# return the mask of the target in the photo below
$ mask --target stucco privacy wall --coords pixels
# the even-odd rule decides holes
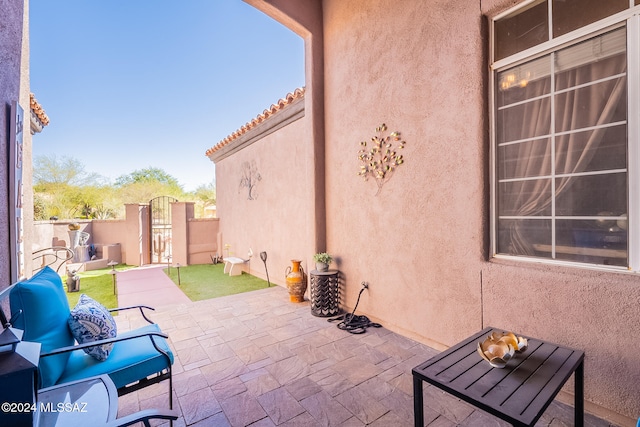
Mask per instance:
[[[0,0],[0,8],[2,23],[0,27],[0,83],[0,107],[1,111],[0,118],[0,152],[8,153],[8,133],[9,125],[8,121],[11,102],[19,100],[20,92],[20,76],[23,33],[23,16],[24,0]],[[9,231],[8,180],[8,156],[3,154],[0,158],[0,226],[2,230],[0,234],[0,282],[2,287],[6,287],[10,281],[10,268],[9,264],[10,256]],[[28,112],[29,105],[25,104],[23,108]]]
[[[314,252],[311,230],[313,218],[309,195],[312,190],[312,145],[304,138],[305,118],[301,118],[274,132],[228,157],[216,162],[217,207],[220,224],[222,250],[221,254],[247,258],[249,249],[254,252],[249,265],[252,274],[266,279],[264,265],[258,253],[267,251],[267,265],[270,281],[281,285],[285,283],[285,268],[291,265],[290,259],[307,260]],[[254,185],[249,200],[249,189],[240,182],[251,173]],[[302,265],[308,272],[308,262]],[[227,252],[224,245],[231,246]],[[277,115],[268,120],[277,119]]]
[[[488,324],[579,348],[586,351],[585,377],[587,408],[626,426],[639,414],[640,350],[637,327],[640,322],[640,280],[638,276],[567,268],[488,260],[488,192],[489,146],[487,92],[488,68],[486,54],[489,45],[486,14],[495,14],[520,2],[516,1],[380,0],[373,2],[366,0],[324,0],[323,4],[326,180],[327,249],[339,258],[339,268],[346,274],[346,305],[353,308],[361,280],[369,281],[371,287],[361,300],[358,311],[380,320],[387,327],[437,347],[447,347]],[[375,184],[357,178],[359,141],[370,139],[376,126],[384,122],[393,130],[399,130],[407,142],[404,152],[405,163],[375,197]],[[296,7],[275,0],[283,7]]]
[[[22,203],[23,229],[23,238],[27,249],[29,242],[33,241],[33,228],[31,225],[34,220],[33,193],[32,177],[33,173],[32,148],[33,136],[30,131],[26,130],[23,134],[23,160],[22,167],[23,193]],[[29,22],[29,1],[24,1],[22,44],[20,100],[20,104],[23,108],[25,112],[25,129],[30,129],[31,102],[30,97],[31,92],[30,87],[30,59]],[[25,254],[24,262],[25,266],[25,277],[30,277],[32,273],[32,263],[31,256]]]
[[[360,281],[370,282],[369,292],[361,299],[360,308],[398,330],[430,341],[440,346],[453,344],[481,327],[480,270],[484,254],[485,217],[484,162],[486,158],[484,146],[483,92],[481,23],[477,5],[467,1],[404,1],[401,8],[394,0],[376,1],[376,8],[366,1],[324,1],[326,139],[327,167],[327,238],[329,250],[341,258],[340,268],[347,278],[347,305],[354,305]],[[406,145],[402,152],[405,160],[376,197],[376,183],[357,177],[359,142],[370,140],[380,123],[386,123],[390,131],[400,131]],[[454,36],[449,28],[458,28]]]

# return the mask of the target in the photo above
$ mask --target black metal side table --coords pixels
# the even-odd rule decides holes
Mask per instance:
[[[339,300],[340,294],[339,287],[340,275],[338,270],[329,270],[325,272],[314,270],[310,271],[310,288],[311,312],[314,316],[323,317],[328,317],[335,316],[341,313],[339,306]]]

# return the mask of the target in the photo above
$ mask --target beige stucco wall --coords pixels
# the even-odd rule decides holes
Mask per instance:
[[[95,244],[110,244],[121,243],[126,240],[126,220],[91,220],[92,228],[91,242]]]
[[[487,88],[487,14],[494,14],[520,2],[513,0],[454,1],[390,0],[323,0],[324,76],[321,82],[307,77],[307,86],[323,85],[326,179],[326,247],[338,260],[337,265],[345,275],[346,307],[353,307],[362,280],[371,285],[360,301],[358,312],[380,320],[384,326],[439,348],[446,348],[488,324],[586,350],[585,389],[587,409],[623,425],[632,425],[632,418],[640,415],[640,346],[636,332],[640,317],[640,277],[634,275],[488,259],[489,245],[489,148]],[[401,132],[406,141],[405,162],[377,196],[375,183],[357,177],[359,141],[368,140],[381,122]],[[283,0],[248,1],[269,13],[261,3],[279,6],[290,18],[300,6]],[[217,195],[224,198],[228,187],[221,187]],[[222,224],[234,217],[220,214]]]
[[[0,156],[0,228],[3,232],[0,232],[0,287],[7,287],[10,283],[10,262],[9,225],[13,220],[9,218],[8,193],[7,179],[8,175],[7,153],[8,133],[9,126],[8,121],[11,102],[19,99],[21,88],[21,81],[20,77],[23,35],[23,11],[25,2],[21,0],[0,0],[0,11],[2,11],[2,25],[0,25],[0,65],[0,104],[1,108],[0,121],[0,151],[6,155]],[[27,112],[29,107],[28,102],[22,106]]]
[[[304,138],[305,118],[301,118],[238,152],[216,163],[217,206],[220,223],[222,250],[221,254],[228,255],[223,245],[230,245],[230,255],[248,259],[249,248],[254,252],[249,265],[252,274],[266,279],[264,265],[259,255],[263,250],[267,252],[267,265],[270,281],[281,285],[285,283],[285,270],[291,259],[304,260],[303,267],[307,271],[314,253],[312,230],[313,217],[309,194],[314,192],[311,181],[313,173],[311,144]],[[245,161],[254,165],[261,178],[252,192],[254,199],[248,200],[248,188],[240,186]]]
[[[346,304],[353,307],[361,281],[368,281],[371,287],[361,300],[359,308],[381,320],[387,326],[440,346],[453,344],[481,328],[480,271],[485,251],[486,213],[484,176],[486,158],[484,103],[481,21],[476,4],[465,1],[404,1],[401,8],[396,1],[377,1],[374,8],[364,1],[326,1],[324,10],[326,122],[327,180],[327,238],[329,250],[340,258],[340,269],[346,274]],[[376,197],[376,183],[357,177],[359,142],[370,140],[381,123],[386,123],[390,131],[400,131],[406,145],[402,152],[405,160]],[[452,27],[458,29],[453,37]]]
[[[32,174],[33,176],[32,145],[33,137],[30,131],[30,119],[31,115],[30,106],[30,70],[29,15],[29,1],[24,1],[22,55],[21,62],[21,76],[20,103],[24,110],[25,114],[25,120],[23,138],[23,165],[22,169],[23,189],[23,208],[24,228],[23,232],[26,252],[25,257],[25,277],[31,277],[33,267],[31,254],[28,252],[29,242],[33,242],[34,234],[32,225],[34,220],[33,195]]]
[[[70,247],[69,225],[73,223],[70,221],[37,221],[33,223],[34,239],[32,245],[32,252],[55,246],[59,246]],[[80,231],[89,233],[90,237],[87,243],[96,243],[93,224],[91,220],[79,220],[72,222],[80,225]]]
[[[188,244],[187,249],[189,264],[207,264],[212,262],[211,257],[217,254],[222,256],[222,249],[218,246],[219,234],[219,226],[220,222],[218,218],[204,218],[198,219],[192,218],[188,220]],[[176,252],[174,247],[174,253]]]
[[[142,260],[148,260],[148,246],[145,253],[139,253],[139,248],[148,245],[149,238],[148,222],[144,216],[147,212],[146,205],[130,205],[130,215],[124,220],[77,220],[72,222],[80,224],[80,230],[90,234],[88,244],[95,244],[98,252],[98,258],[102,257],[127,262],[131,265],[141,265]],[[173,216],[173,244],[172,249],[173,257],[172,262],[186,265],[211,263],[211,256],[221,252],[218,246],[219,222],[218,218],[206,219],[193,219],[193,203],[174,203]],[[72,221],[36,221],[33,226],[33,238],[32,251],[59,246],[70,247],[69,225]],[[108,245],[117,245],[117,248],[107,249],[107,256],[104,256],[102,247]],[[40,264],[41,258],[35,263],[37,268]],[[182,209],[182,215],[177,213]]]

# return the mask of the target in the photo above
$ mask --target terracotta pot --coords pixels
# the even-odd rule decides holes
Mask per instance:
[[[301,266],[301,260],[291,260],[292,266],[286,268],[286,282],[290,297],[290,302],[303,302],[305,293],[307,288],[306,276]]]

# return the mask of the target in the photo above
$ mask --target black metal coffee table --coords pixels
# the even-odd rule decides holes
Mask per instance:
[[[488,327],[418,366],[413,369],[414,407],[415,426],[424,427],[422,382],[425,381],[467,402],[516,426],[533,426],[553,400],[570,376],[575,372],[575,426],[582,427],[584,416],[584,364],[584,352],[568,348],[533,338],[528,338],[528,347],[524,352],[518,353],[501,369],[491,367],[477,352],[477,343],[485,339],[493,331],[501,332],[505,330]]]

